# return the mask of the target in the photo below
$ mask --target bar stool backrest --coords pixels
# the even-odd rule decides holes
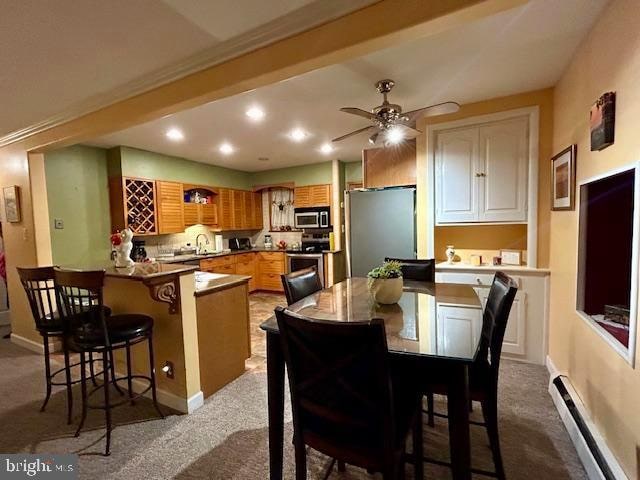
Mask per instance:
[[[54,270],[56,287],[62,305],[63,317],[65,326],[71,334],[81,338],[95,337],[97,332],[101,332],[106,346],[110,345],[103,299],[103,290],[105,270],[84,271],[68,270],[57,268]]]
[[[46,267],[35,267],[31,268],[21,267],[16,268],[27,297],[29,304],[36,326],[39,331],[44,331],[51,332],[61,327],[61,321],[58,315],[58,304],[54,283],[54,267],[48,266]]]

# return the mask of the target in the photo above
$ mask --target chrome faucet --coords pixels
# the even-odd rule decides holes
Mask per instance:
[[[203,233],[201,233],[197,235],[195,240],[196,246],[196,254],[200,254],[201,253],[200,249],[201,249],[199,241],[199,239],[202,235],[205,239],[205,245],[209,245],[209,239],[207,235]]]

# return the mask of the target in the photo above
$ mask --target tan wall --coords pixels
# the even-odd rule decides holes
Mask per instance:
[[[555,111],[553,145],[556,153],[572,143],[578,144],[577,163],[577,181],[640,160],[640,137],[638,132],[640,113],[640,96],[637,91],[640,80],[640,11],[637,0],[615,0],[607,7],[592,31],[580,47],[555,89]],[[633,479],[639,478],[640,432],[640,415],[638,409],[640,394],[640,372],[633,368],[619,355],[575,313],[576,296],[578,212],[552,212],[550,254],[551,288],[549,355],[558,369],[568,375],[594,421],[628,476]],[[589,111],[591,104],[603,93],[610,90],[617,91],[615,144],[600,152],[590,152]]]
[[[553,89],[549,88],[510,96],[497,98],[475,103],[463,105],[457,113],[443,116],[432,119],[423,119],[419,124],[418,129],[425,132],[427,125],[448,122],[476,116],[533,106],[539,106],[539,177],[538,200],[538,267],[548,267],[549,261],[549,214],[550,196],[549,189],[550,173],[549,162],[552,155],[553,109]],[[423,136],[419,139],[417,156],[418,160],[418,228],[419,254],[425,255],[427,242],[426,221],[426,206],[427,202],[426,187],[426,157],[427,139]],[[477,234],[481,236],[483,227],[468,227],[467,235],[471,238]],[[511,237],[507,234],[501,241],[508,242]],[[435,250],[437,259],[440,254],[439,250]],[[439,248],[436,240],[435,248]],[[508,248],[504,246],[499,248]]]
[[[463,226],[440,226],[434,228],[434,252],[436,260],[446,260],[445,252],[447,245],[453,245],[457,251],[462,249],[474,251],[483,250],[499,250],[504,249],[527,250],[527,225],[518,224],[516,225],[497,225]]]

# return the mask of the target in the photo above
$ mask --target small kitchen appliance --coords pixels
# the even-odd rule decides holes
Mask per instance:
[[[246,237],[239,237],[235,238],[229,238],[229,246],[230,250],[249,250],[252,248],[251,245],[250,238]]]
[[[272,236],[270,235],[265,235],[264,238],[264,246],[266,249],[270,249],[273,248],[273,243]]]
[[[295,228],[300,229],[323,228],[328,228],[331,226],[330,217],[330,207],[313,207],[309,208],[294,208],[294,222]]]

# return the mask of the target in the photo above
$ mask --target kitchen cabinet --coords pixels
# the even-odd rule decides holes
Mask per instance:
[[[235,263],[232,255],[226,255],[218,257],[205,259],[200,260],[200,270],[202,271],[214,273],[235,274]]]
[[[158,233],[162,234],[169,233],[179,233],[184,231],[185,227],[185,221],[183,209],[183,187],[181,183],[173,182],[157,181],[156,184],[158,217]]]
[[[218,227],[218,208],[217,204],[218,190],[213,187],[194,185],[184,185],[183,186],[183,205],[182,203],[184,219],[184,223],[186,227],[199,224],[214,228]],[[193,199],[197,196],[208,199],[208,203],[199,203]],[[185,196],[192,199],[188,202],[184,201]]]
[[[219,213],[219,227],[223,230],[229,230],[233,228],[233,195],[231,189],[224,188],[220,188],[219,191],[218,201]]]
[[[528,117],[518,117],[486,124],[440,131],[436,133],[435,144],[435,166],[436,224],[483,222],[525,222],[527,218],[528,149],[529,139]]]
[[[257,289],[284,292],[280,276],[286,272],[286,258],[284,252],[257,252],[257,272],[258,276]]]
[[[232,190],[232,207],[233,211],[232,220],[232,225],[233,229],[238,230],[246,229],[248,225],[247,224],[245,212],[245,198],[244,191],[236,190]]]
[[[321,184],[317,185],[313,185],[297,187],[294,188],[294,207],[297,208],[331,206],[331,184]]]
[[[479,309],[437,304],[437,347],[439,355],[458,356],[462,357],[468,352],[473,350],[479,339],[482,327],[482,311]]]
[[[153,180],[129,177],[114,177],[109,180],[109,196],[112,230],[115,231],[127,228],[131,229],[135,235],[153,235],[158,233],[156,190],[156,182]]]
[[[258,229],[263,229],[263,221],[262,198],[262,192],[253,192],[253,228]]]
[[[526,335],[526,312],[525,308],[526,302],[526,292],[518,291],[514,299],[508,320],[503,341],[502,351],[507,354],[522,355],[526,354],[526,347],[525,343]],[[488,298],[489,288],[477,288],[476,290],[484,308]]]
[[[261,192],[244,191],[244,198],[245,210],[244,212],[246,228],[249,229],[261,229],[263,224],[262,213],[262,196]]]
[[[405,186],[416,185],[416,140],[408,140],[383,148],[376,148],[363,150],[362,154],[363,158],[363,183],[366,188],[379,188],[397,186]]]
[[[283,292],[280,276],[286,272],[286,258],[284,252],[249,252],[239,254],[232,254],[200,260],[200,270],[215,273],[247,275],[252,277],[249,283],[249,291],[264,290]]]
[[[256,272],[257,270],[256,253],[245,253],[243,254],[232,255],[235,257],[235,274],[242,275],[252,276],[248,283],[248,288],[250,292],[257,290],[257,276]]]

